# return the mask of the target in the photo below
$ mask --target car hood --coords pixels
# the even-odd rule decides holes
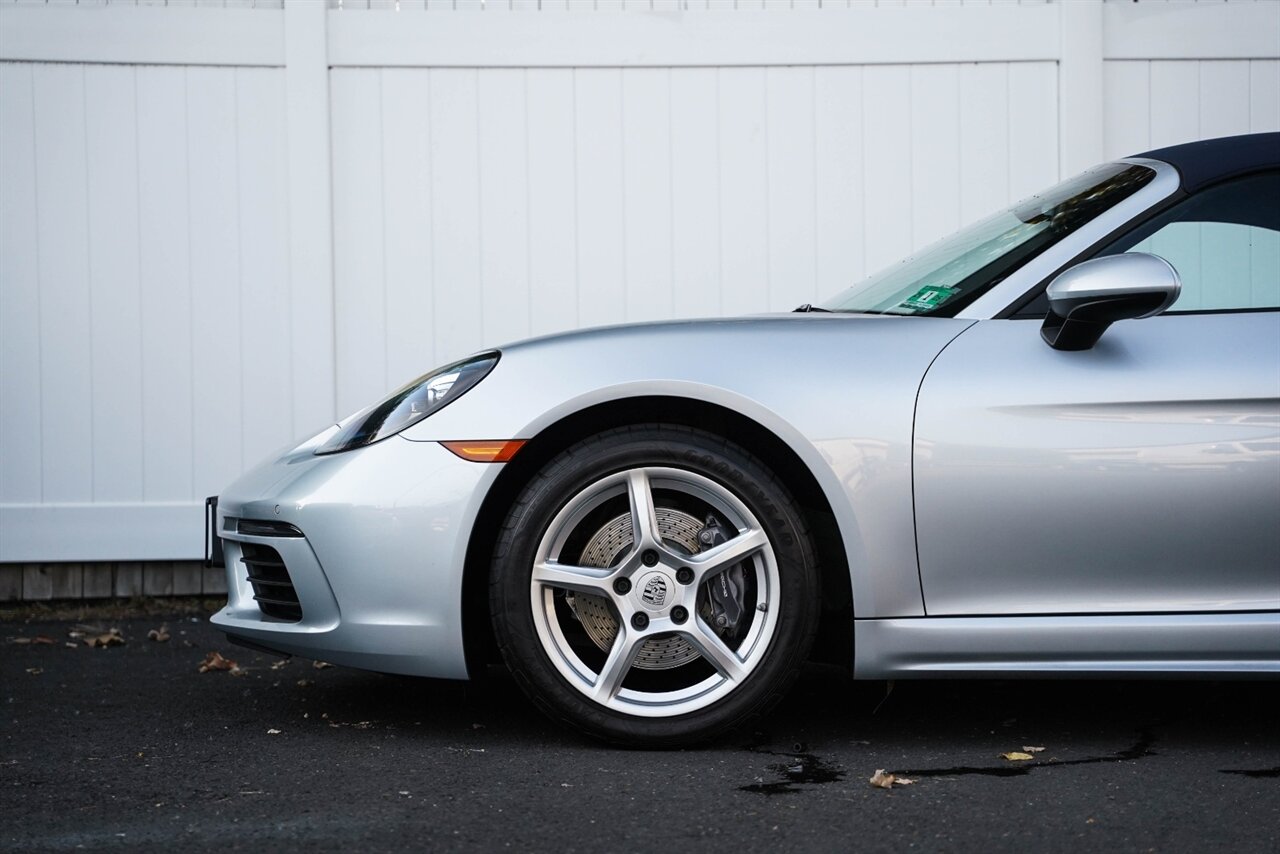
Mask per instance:
[[[846,429],[845,420],[832,418],[835,402],[876,401],[880,409],[906,403],[908,414],[919,382],[936,353],[974,321],[944,318],[923,318],[833,313],[787,313],[734,318],[651,322],[585,329],[521,341],[500,348],[501,359],[491,374],[459,400],[404,432],[405,438],[417,441],[493,438],[527,438],[574,411],[616,399],[644,396],[686,397],[714,403],[771,421],[780,415],[812,437]]]

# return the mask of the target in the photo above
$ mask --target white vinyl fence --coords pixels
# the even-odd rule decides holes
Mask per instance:
[[[1106,2],[607,0],[249,0],[0,2],[0,563],[192,559],[201,553],[201,502],[262,456],[445,360],[518,337],[616,321],[783,310],[820,298],[975,218],[1101,159],[1195,138],[1280,128],[1280,5],[1272,0]]]

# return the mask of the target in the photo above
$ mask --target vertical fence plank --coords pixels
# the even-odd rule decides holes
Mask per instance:
[[[1155,148],[1191,141],[1200,137],[1199,63],[1187,61],[1152,61],[1150,65],[1150,144]]]
[[[1250,70],[1249,94],[1250,114],[1250,132],[1280,131],[1280,60],[1254,60],[1249,62]]]
[[[430,81],[431,115],[432,221],[435,364],[458,358],[480,347],[483,322],[480,280],[480,232],[477,94],[477,71],[473,69],[434,69]]]
[[[1056,77],[1058,70],[1053,62],[1023,63],[1010,69],[1009,82],[1010,141],[1009,146],[1010,201],[1035,193],[1058,180],[1061,176],[1057,154],[1058,136],[1058,114],[1055,94],[1057,90]]]
[[[1010,200],[1008,171],[1009,137],[1008,75],[1012,66],[1007,63],[961,65],[959,110],[960,122],[959,150],[960,186],[960,221],[966,224],[1003,208]]]
[[[593,326],[624,320],[626,293],[624,260],[625,246],[623,210],[622,137],[622,94],[620,69],[575,69],[576,164],[577,256],[579,283],[579,324]]]
[[[768,311],[768,200],[764,69],[755,68],[719,69],[719,143],[721,152],[719,175],[720,200],[721,304],[723,312],[732,314]]]
[[[768,259],[768,309],[775,311],[791,310],[801,303],[817,301],[816,276],[816,152],[814,98],[814,68],[770,68],[766,73],[766,133],[769,234]]]
[[[865,130],[863,180],[865,204],[864,237],[867,259],[867,272],[872,273],[908,254],[912,248],[910,207],[902,199],[910,197],[913,178],[911,173],[910,70],[907,66],[877,66],[864,69],[863,126]]]
[[[333,128],[334,302],[336,345],[336,402],[339,418],[351,413],[387,390],[384,338],[384,264],[381,144],[380,72],[376,70],[346,69],[332,73]]]
[[[531,167],[528,172],[529,190],[530,330],[532,334],[544,334],[578,326],[576,245],[577,223],[575,160],[575,93],[573,71],[566,69],[532,69],[527,71],[528,124],[527,155]]]
[[[328,13],[321,2],[303,3],[290,2],[284,6],[285,38],[285,125],[287,129],[288,223],[288,268],[293,374],[291,387],[294,436],[318,428],[335,418],[335,358],[333,238],[330,77],[327,33]]]
[[[27,601],[41,601],[50,599],[52,595],[52,565],[40,564],[24,564],[23,569],[23,599]]]
[[[1203,138],[1208,138],[1249,133],[1250,128],[1250,106],[1248,100],[1240,95],[1249,92],[1250,81],[1249,62],[1242,60],[1227,61],[1203,61],[1199,63],[1199,80],[1200,116],[1199,135]],[[1280,27],[1280,7],[1277,22]]]
[[[141,308],[144,472],[144,499],[152,501],[186,500],[192,498],[192,388],[188,178],[185,69],[164,67],[139,67],[137,82]]]
[[[23,566],[16,564],[0,565],[0,602],[18,601],[22,599]]]
[[[311,365],[292,365],[286,221],[287,213],[283,77],[275,69],[236,69],[237,142],[239,219],[242,374],[242,423],[245,463],[249,466],[293,437],[292,395],[282,392],[282,382],[291,386],[297,373],[311,370]]]
[[[128,598],[143,595],[143,572],[141,563],[121,563],[116,566],[114,582],[114,596],[121,598]]]
[[[198,391],[193,397],[193,486],[196,496],[215,494],[240,473],[243,464],[242,427],[244,416],[238,379],[242,370],[242,296],[238,285],[241,267],[237,145],[236,72],[230,69],[194,68],[188,72],[187,110],[191,232],[192,344],[193,373]],[[250,304],[250,311],[257,311],[256,301]]]
[[[720,144],[717,116],[718,88],[716,69],[672,69],[669,81],[671,112],[670,134],[671,178],[671,218],[673,265],[673,310],[677,316],[718,316],[724,311],[721,302],[720,247],[721,225],[719,176]]]
[[[39,65],[34,68],[35,158],[37,197],[39,316],[43,501],[52,503],[86,501],[92,498],[92,420],[86,406],[91,402],[91,326],[89,281],[87,176],[83,68],[73,65]]]
[[[530,330],[529,307],[530,300],[528,222],[529,212],[529,190],[525,71],[521,69],[488,69],[479,71],[478,89],[480,226],[482,309],[484,323],[480,341],[487,347],[529,336]]]
[[[38,273],[37,195],[35,161],[33,80],[34,65],[0,64],[0,283],[0,390],[0,503],[35,503],[41,501],[41,387],[39,366],[34,357],[40,347],[40,292]]]
[[[227,593],[227,586],[226,573],[223,568],[209,567],[202,569],[201,578],[201,593],[207,595],[223,595]]]
[[[1105,125],[1106,131],[1104,156],[1108,158],[1122,157],[1150,149],[1150,63],[1145,61],[1110,61],[1105,64]]]
[[[141,501],[143,494],[141,307],[139,287],[139,188],[135,69],[124,66],[90,66],[85,69],[88,151],[91,308],[92,321],[93,457],[94,499],[100,501]]]
[[[142,565],[142,595],[151,596],[170,596],[174,594],[174,567],[172,562],[153,562]]]
[[[959,106],[961,101],[958,70],[955,65],[935,64],[914,67],[911,72],[912,182],[912,246],[921,248],[955,231],[960,225],[960,199],[961,151]]]
[[[629,322],[670,318],[674,313],[672,283],[671,154],[669,69],[626,69],[622,71],[623,133],[623,213],[625,281],[625,317]]]
[[[1058,65],[1057,86],[1058,140],[1059,169],[1065,177],[1090,167],[1102,159],[1104,147],[1104,74],[1103,47],[1104,13],[1102,0],[1073,0],[1058,4],[1061,27],[1061,54]]]
[[[858,281],[865,275],[865,255],[862,243],[863,219],[862,165],[863,161],[862,90],[862,69],[857,67],[822,67],[815,70],[815,141],[817,214],[815,226],[817,247],[815,271],[818,300],[825,300]]]
[[[431,259],[432,246],[430,169],[429,72],[422,69],[386,69],[382,71],[382,158],[384,175],[384,225],[387,387],[396,387],[434,368]]]
[[[199,595],[202,591],[202,566],[195,562],[180,562],[173,565],[172,595],[179,596]]]
[[[56,564],[49,567],[50,583],[50,599],[61,600],[79,599],[83,597],[83,568],[81,564]]]
[[[95,599],[110,598],[113,594],[113,579],[114,567],[110,564],[97,563],[99,564],[86,564],[83,569],[83,598],[88,599]]]

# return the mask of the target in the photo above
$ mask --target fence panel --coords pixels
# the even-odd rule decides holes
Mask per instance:
[[[0,4],[0,563],[189,559],[200,551],[200,502],[280,443],[358,407],[434,364],[511,339],[600,323],[783,310],[817,299],[1096,158],[1227,133],[1280,129],[1280,6],[1274,3],[827,0],[790,4],[721,0],[626,0],[583,4],[561,0],[332,0],[329,4],[267,0]]]

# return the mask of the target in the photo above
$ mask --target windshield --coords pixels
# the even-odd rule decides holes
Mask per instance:
[[[1147,167],[1120,163],[1101,165],[987,218],[862,281],[821,305],[825,310],[888,314],[950,316],[1041,252],[1140,189],[1154,178],[1155,172]]]

